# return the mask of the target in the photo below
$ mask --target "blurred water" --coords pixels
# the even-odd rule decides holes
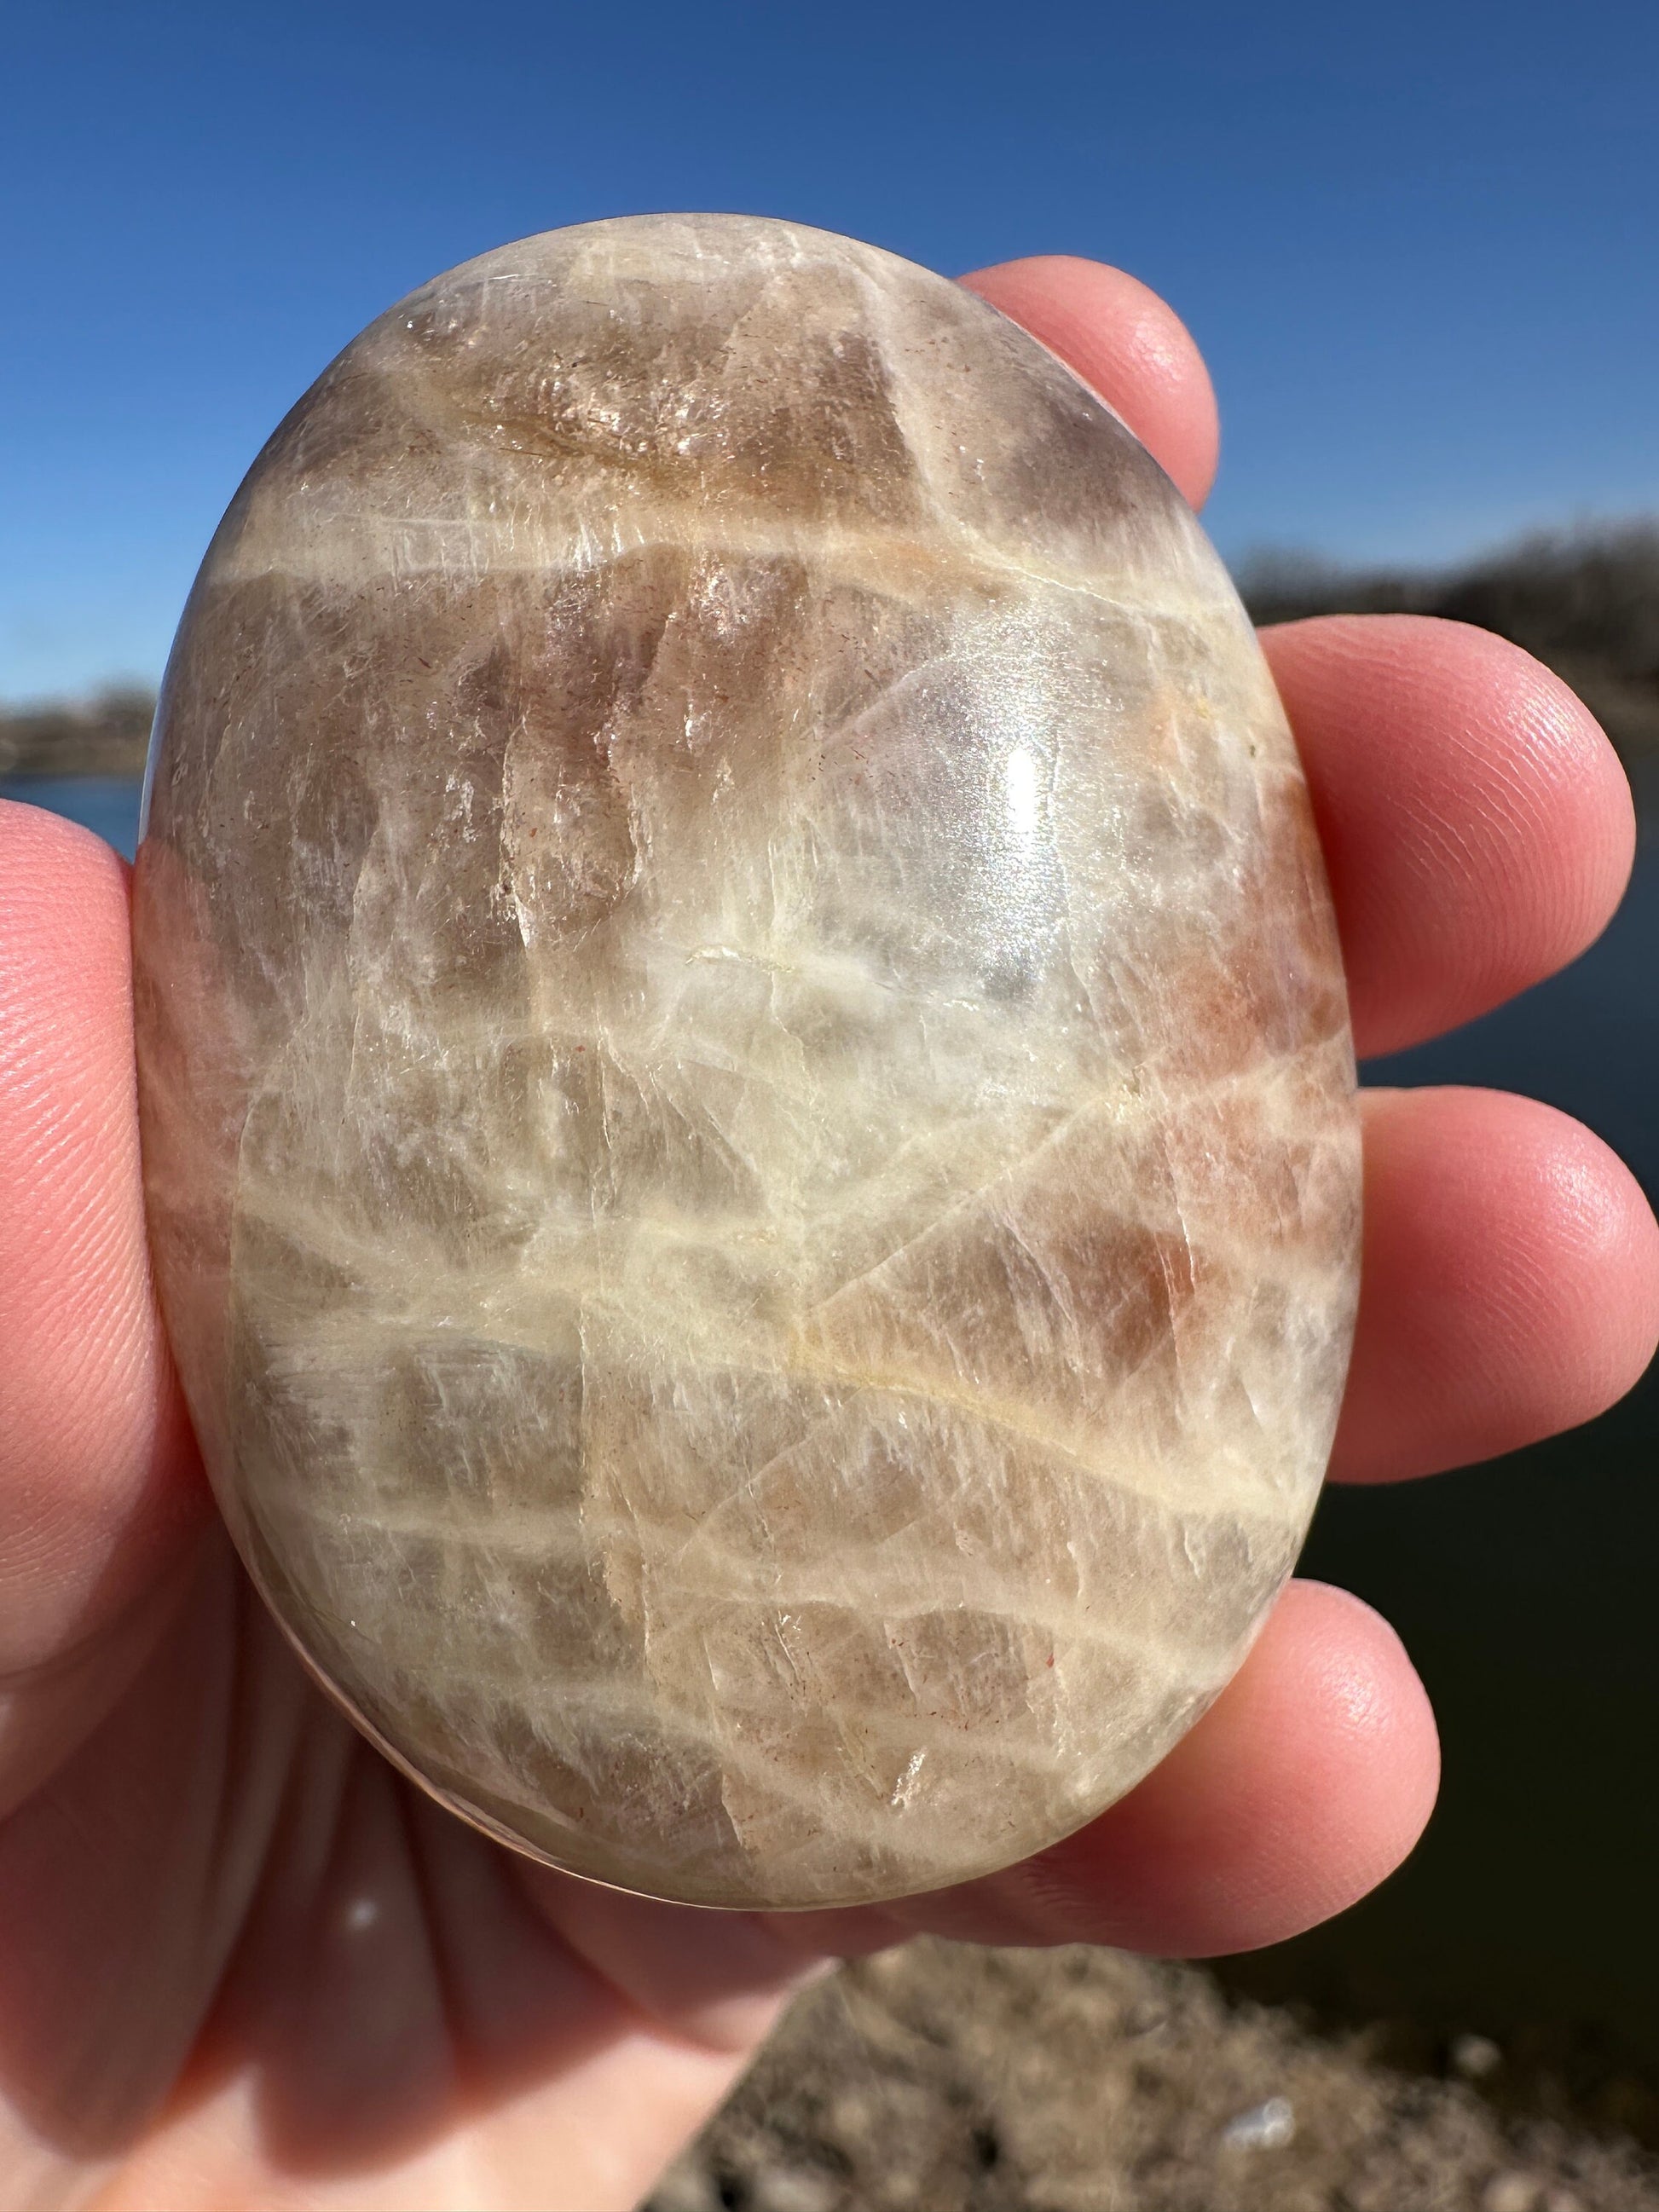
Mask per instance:
[[[1429,1684],[1441,1722],[1447,1762],[1442,1808],[1414,1861],[1382,1892],[1322,1931],[1237,1968],[1263,1993],[1320,1996],[1347,2011],[1396,2011],[1510,2033],[1521,2024],[1577,2019],[1611,2029],[1659,2072],[1659,1994],[1651,1936],[1659,1825],[1659,1382],[1652,1374],[1626,1403],[1582,1431],[1474,1469],[1399,1488],[1330,1492],[1318,1518],[1304,1569],[1359,1591],[1395,1622]],[[1569,971],[1457,1035],[1366,1070],[1371,1081],[1478,1083],[1527,1091],[1578,1116],[1607,1139],[1659,1194],[1659,847],[1645,848],[1626,903],[1601,941]],[[0,787],[71,815],[131,853],[138,785],[90,781]]]
[[[131,860],[135,848],[141,784],[126,779],[92,777],[63,779],[24,777],[0,781],[0,796],[39,805],[72,819],[95,831]]]
[[[1659,2079],[1659,1988],[1653,1934],[1659,1835],[1659,1373],[1653,1370],[1625,1402],[1582,1430],[1475,1468],[1393,1488],[1328,1492],[1301,1570],[1358,1591],[1395,1622],[1430,1688],[1442,1729],[1445,1769],[1440,1808],[1420,1850],[1390,1884],[1335,1923],[1228,1971],[1261,1995],[1315,1996],[1348,2014],[1395,2013],[1558,2047],[1563,2023],[1590,2026],[1611,2057]],[[1659,1196],[1659,845],[1644,845],[1626,902],[1601,940],[1569,970],[1456,1035],[1365,1070],[1371,1081],[1480,1084],[1529,1092],[1573,1114],[1603,1136]]]

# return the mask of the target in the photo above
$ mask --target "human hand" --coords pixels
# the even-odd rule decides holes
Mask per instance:
[[[908,1904],[853,1913],[732,1916],[653,1904],[566,1879],[503,1851],[416,1794],[308,1686],[217,1531],[155,1315],[145,1261],[133,1091],[125,870],[99,842],[29,808],[3,807],[0,826],[0,2203],[171,2212],[239,2206],[628,2208],[713,2106],[794,1983],[823,1960],[923,1929],[1020,1943],[1088,1940],[1180,1954],[1241,1949],[1291,1934],[1361,1895],[1410,1849],[1433,1799],[1437,1749],[1425,1698],[1392,1632],[1357,1601],[1312,1583],[1292,1584],[1229,1692],[1143,1786],[1079,1835],[1004,1875]],[[1333,879],[1361,1051],[1395,1049],[1471,1018],[1565,963],[1607,921],[1629,869],[1630,797],[1606,740],[1556,680],[1511,647],[1452,625],[1401,617],[1300,623],[1266,640],[1306,762]],[[1659,1330],[1659,1232],[1631,1178],[1595,1139],[1549,1109],[1492,1093],[1424,1091],[1369,1095],[1361,1326],[1332,1475],[1387,1480],[1492,1454],[1589,1417],[1635,1379]],[[1208,489],[1217,439],[1208,381],[1184,330],[1133,280],[1089,264],[1040,259],[968,280],[1037,335],[1115,405],[1194,501]]]

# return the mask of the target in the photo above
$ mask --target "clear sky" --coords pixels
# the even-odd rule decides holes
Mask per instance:
[[[1208,349],[1222,394],[1225,447],[1211,525],[1225,554],[1282,545],[1356,558],[1447,559],[1535,524],[1659,509],[1659,9],[1650,0],[1213,4],[875,0],[594,0],[350,1],[0,0],[0,700],[157,674],[195,563],[240,473],[284,409],[363,322],[429,274],[520,234],[615,213],[688,207],[774,213],[858,234],[951,272],[1010,255],[1060,249],[1118,261],[1167,294]]]

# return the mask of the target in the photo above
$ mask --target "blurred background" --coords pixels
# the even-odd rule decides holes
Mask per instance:
[[[1659,10],[1638,5],[183,5],[11,1],[0,34],[0,789],[75,813],[130,851],[150,700],[193,569],[242,471],[285,409],[365,321],[430,274],[520,234],[616,213],[689,207],[769,213],[852,233],[947,271],[1056,250],[1116,261],[1167,295],[1206,349],[1223,403],[1224,459],[1209,525],[1261,619],[1340,606],[1427,609],[1497,628],[1553,662],[1603,715],[1644,801],[1659,800]],[[1659,1853],[1658,1394],[1652,1385],[1573,1437],[1424,1486],[1330,1498],[1307,1565],[1377,1602],[1400,1626],[1435,1696],[1447,1743],[1443,1805],[1418,1857],[1380,1894],[1322,1932],[1207,1980],[1125,1982],[1110,1962],[972,1961],[929,1952],[890,1985],[871,1969],[831,1996],[837,2027],[781,2047],[660,2203],[825,2212],[838,2203],[1367,2205],[1378,2136],[1454,2110],[1486,2132],[1465,2201],[1498,2212],[1658,2203],[1659,1948],[1652,1888]],[[1659,866],[1646,843],[1630,897],[1609,934],[1576,969],[1482,1024],[1368,1075],[1523,1087],[1587,1119],[1659,1190]],[[1012,2083],[1089,2063],[1066,2123],[1150,2033],[1169,2064],[1135,2107],[1152,2142],[1133,2196],[1103,2194],[1112,2146],[1073,2151],[1072,2194],[1001,2149]],[[1243,2136],[1188,2126],[1224,2039],[1253,2035],[1259,2066],[1237,2075]],[[1329,2061],[1336,2086],[1285,2128],[1271,2113],[1280,2075]],[[1386,2212],[1443,2201],[1379,2180]],[[1626,2162],[1588,2183],[1592,2140]]]

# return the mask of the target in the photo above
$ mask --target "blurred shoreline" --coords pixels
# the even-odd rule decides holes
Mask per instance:
[[[1534,535],[1451,568],[1352,568],[1313,556],[1269,549],[1241,562],[1236,580],[1255,621],[1264,624],[1335,612],[1410,612],[1473,623],[1508,638],[1553,668],[1595,713],[1632,771],[1659,761],[1659,520]],[[78,702],[51,702],[0,708],[0,781],[92,777],[141,781],[155,703],[152,691],[123,684]]]
[[[141,781],[155,702],[153,692],[137,687],[124,686],[104,690],[85,702],[40,704],[0,710],[0,779],[9,781],[93,777],[125,781]]]
[[[1448,569],[1348,569],[1313,556],[1268,550],[1248,557],[1237,567],[1237,585],[1255,621],[1262,625],[1331,613],[1410,613],[1466,623],[1507,638],[1549,666],[1590,708],[1632,773],[1659,759],[1659,519],[1536,534]]]

